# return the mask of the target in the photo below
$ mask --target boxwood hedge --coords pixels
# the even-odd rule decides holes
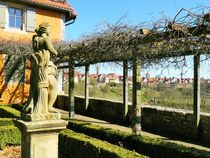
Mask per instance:
[[[14,125],[12,118],[0,118],[0,126],[3,126]]]
[[[2,149],[7,145],[20,145],[21,139],[21,134],[19,130],[19,129],[12,125],[10,126],[0,126],[0,149]]]
[[[156,158],[209,158],[210,156],[210,152],[205,151],[190,147],[188,147],[159,139],[145,136],[135,135],[120,131],[109,128],[105,128],[87,123],[79,121],[70,120],[68,125],[67,128],[68,128],[75,131],[80,132],[93,137],[110,142],[111,143],[122,146],[130,150],[134,150],[139,153],[151,157]]]
[[[20,111],[19,111],[15,109],[10,106],[9,106],[3,105],[5,106],[0,106],[0,118],[16,118],[20,117]]]
[[[139,154],[109,143],[104,141],[99,140],[83,134],[74,132],[70,130],[63,130],[59,135],[59,150],[61,154],[69,158],[145,158],[148,156],[141,155]]]

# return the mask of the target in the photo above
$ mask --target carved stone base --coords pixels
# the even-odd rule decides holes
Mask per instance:
[[[20,130],[22,135],[21,144],[21,158],[58,158],[58,134],[61,130],[66,128],[68,122],[63,120],[55,120],[35,121],[28,122],[21,120],[15,120],[15,124]]]
[[[21,113],[21,116],[22,120],[27,121],[35,121],[50,120],[59,120],[61,118],[61,114],[60,113],[56,113],[42,114],[31,114]]]

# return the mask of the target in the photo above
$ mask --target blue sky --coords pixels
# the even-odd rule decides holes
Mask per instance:
[[[155,21],[159,19],[164,16],[171,18],[175,15],[178,10],[182,8],[188,9],[193,8],[199,6],[210,6],[210,0],[143,0],[86,0],[67,0],[72,6],[76,12],[77,12],[78,16],[74,24],[67,26],[65,34],[65,40],[78,40],[83,35],[91,33],[100,28],[101,24],[107,22],[112,23],[116,23],[120,18],[125,16],[125,21],[132,25],[136,25],[145,22]],[[117,70],[117,73],[122,73],[119,66],[113,68],[113,64],[110,68],[112,72],[112,69]],[[101,72],[107,73],[107,66],[101,66]],[[153,75],[156,75],[155,72],[157,71],[154,71]],[[94,71],[94,67],[90,70]],[[203,75],[206,75],[206,72],[204,72]],[[193,73],[189,73],[188,76],[190,75]]]
[[[65,35],[66,40],[77,40],[80,36],[94,31],[97,27],[99,25],[105,22],[116,23],[122,16],[126,15],[126,21],[132,24],[138,24],[142,22],[149,21],[153,21],[159,19],[163,14],[168,17],[173,17],[179,9],[184,8],[189,9],[198,6],[210,6],[210,0],[143,0],[87,0],[67,0],[72,6],[76,12],[77,12],[78,16],[74,24],[70,25],[71,26],[66,27],[66,37]]]

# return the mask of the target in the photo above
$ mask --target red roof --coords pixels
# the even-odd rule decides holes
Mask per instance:
[[[26,0],[28,1],[22,0],[15,0],[16,2],[18,1],[23,3],[27,3],[32,5],[36,5],[42,7],[49,7],[50,9],[54,9],[62,11],[66,13],[66,21],[68,21],[72,19],[75,19],[77,15],[76,13],[68,2],[65,1],[67,0]]]

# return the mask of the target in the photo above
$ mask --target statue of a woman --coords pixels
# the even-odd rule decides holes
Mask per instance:
[[[54,112],[53,107],[52,107],[56,99],[57,95],[57,83],[56,79],[57,71],[56,73],[57,68],[51,60],[51,57],[57,55],[57,51],[54,48],[49,38],[49,34],[50,28],[49,24],[44,22],[44,23],[40,24],[38,28],[35,30],[37,34],[33,36],[32,40],[33,44],[33,51],[34,51],[31,57],[31,65],[32,71],[31,69],[30,88],[30,92],[28,100],[23,110],[24,113],[35,114],[47,114],[50,112]]]

